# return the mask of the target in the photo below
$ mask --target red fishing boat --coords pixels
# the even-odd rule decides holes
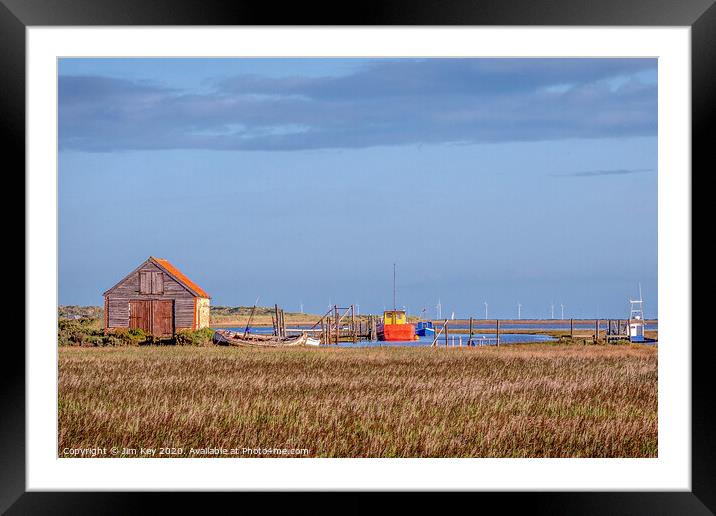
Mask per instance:
[[[383,318],[377,325],[377,335],[379,340],[386,341],[411,341],[416,339],[415,325],[408,323],[405,310],[395,310],[396,296],[396,267],[394,263],[393,292],[393,301],[394,309],[390,310],[384,311]]]
[[[415,330],[415,325],[407,322],[406,312],[403,310],[389,310],[384,312],[382,321],[377,326],[378,339],[384,341],[412,341],[416,339]]]

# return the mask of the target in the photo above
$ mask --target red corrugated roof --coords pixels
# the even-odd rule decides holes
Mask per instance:
[[[154,261],[172,275],[178,280],[183,283],[191,290],[195,292],[199,297],[210,298],[210,296],[201,288],[192,281],[183,273],[166,259],[151,257],[150,259]]]

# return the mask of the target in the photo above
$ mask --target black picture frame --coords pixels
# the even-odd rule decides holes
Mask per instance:
[[[692,43],[692,170],[708,169],[716,109],[716,6],[713,0],[529,0],[453,0],[449,2],[394,0],[325,5],[290,2],[279,5],[259,1],[157,0],[0,0],[0,127],[5,128],[5,163],[14,162],[18,171],[25,166],[25,29],[30,26],[145,25],[442,25],[653,26],[690,26]],[[692,346],[690,335],[684,344],[692,347],[692,492],[485,493],[481,496],[498,501],[501,513],[523,508],[531,513],[584,514],[710,514],[716,511],[716,465],[716,440],[710,435],[713,430],[714,406],[711,402],[709,346]],[[162,511],[191,508],[184,493],[95,493],[25,492],[25,359],[23,348],[7,346],[4,355],[6,365],[0,378],[2,393],[0,400],[0,511],[15,514],[51,513],[55,514],[124,513],[146,510],[149,500],[162,495]],[[358,509],[370,510],[375,502],[353,493],[343,504],[340,512]],[[411,496],[404,503],[423,505],[422,496]],[[229,494],[212,494],[217,505]],[[293,494],[291,505],[302,505],[301,497]],[[311,513],[319,510],[312,501]]]

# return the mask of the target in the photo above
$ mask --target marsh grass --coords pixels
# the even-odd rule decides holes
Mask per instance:
[[[59,348],[59,456],[65,447],[182,447],[186,456],[190,447],[306,448],[315,457],[657,457],[657,351],[645,346],[531,345],[476,349],[384,348],[340,349],[265,349],[166,347],[116,348]]]

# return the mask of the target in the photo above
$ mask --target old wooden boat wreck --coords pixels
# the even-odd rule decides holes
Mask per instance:
[[[214,343],[221,345],[227,345],[245,347],[286,347],[312,345],[313,343],[308,342],[309,338],[306,333],[295,336],[280,337],[272,335],[266,335],[252,334],[244,332],[238,332],[230,330],[216,330],[213,337]]]

